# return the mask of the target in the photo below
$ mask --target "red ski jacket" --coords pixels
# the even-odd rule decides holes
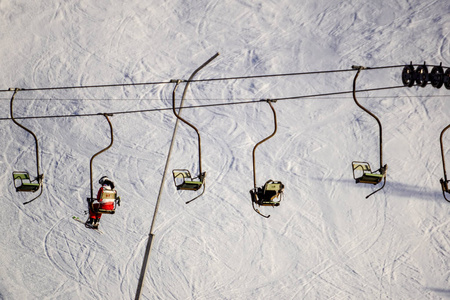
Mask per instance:
[[[101,209],[110,210],[114,210],[114,204],[116,197],[116,190],[112,189],[109,185],[103,185],[99,190],[97,196],[97,201],[99,202],[100,206]]]

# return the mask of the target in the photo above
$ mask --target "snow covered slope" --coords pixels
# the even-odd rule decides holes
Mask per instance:
[[[186,106],[256,100],[249,104],[184,109],[182,115],[197,126],[202,137],[203,170],[207,172],[206,195],[188,205],[184,204],[193,193],[176,191],[170,173],[165,183],[155,227],[155,239],[141,299],[450,299],[450,205],[442,197],[439,181],[443,174],[439,143],[439,132],[450,123],[450,90],[418,87],[359,93],[358,100],[380,118],[383,128],[383,161],[389,165],[386,188],[365,200],[365,196],[377,187],[353,183],[351,161],[365,160],[378,167],[378,130],[376,121],[355,105],[350,94],[280,101],[274,104],[278,119],[278,134],[257,149],[257,185],[271,178],[285,183],[285,198],[278,208],[261,208],[272,216],[266,220],[252,211],[249,190],[253,187],[252,146],[274,130],[271,109],[262,99],[350,91],[355,71],[311,75],[192,83],[186,97]],[[217,78],[282,73],[348,69],[355,64],[371,67],[425,62],[450,66],[450,6],[447,1],[358,1],[354,0],[334,1],[245,1],[237,0],[215,1],[5,1],[0,1],[0,56],[1,60],[0,89],[156,82],[188,78],[192,72],[217,51],[222,54],[198,74],[197,78]],[[81,117],[41,118],[20,120],[38,136],[44,185],[44,195],[28,205],[21,205],[32,197],[14,192],[11,172],[24,169],[36,176],[33,137],[7,119],[12,92],[0,92],[0,188],[2,199],[0,206],[0,299],[133,299],[175,121],[171,110],[124,114],[119,112],[110,118],[114,128],[114,145],[94,160],[94,184],[102,174],[114,178],[123,203],[115,215],[104,215],[101,222],[102,236],[71,220],[72,214],[83,218],[89,193],[89,161],[92,155],[109,144],[109,127],[102,113],[171,108],[173,84],[64,90],[18,91],[14,105],[16,117],[77,115]],[[180,124],[169,169],[186,168],[197,173],[197,146],[195,134],[187,125]],[[401,68],[361,71],[357,84],[359,90],[401,85]],[[446,154],[450,160],[450,132],[445,136]]]

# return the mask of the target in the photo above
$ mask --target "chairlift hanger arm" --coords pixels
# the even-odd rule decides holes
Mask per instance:
[[[199,153],[199,157],[201,154],[201,141],[199,132],[197,128],[192,124],[180,116],[181,111],[182,107],[182,103],[184,102],[187,86],[188,86],[189,82],[186,83],[186,85],[185,89],[183,93],[182,102],[180,105],[178,114],[175,108],[175,100],[176,102],[175,96],[178,85],[182,82],[179,80],[177,80],[172,94],[173,104],[172,108],[174,113],[177,118],[189,126],[193,129],[194,129],[198,137]],[[201,164],[201,159],[199,162],[200,166]],[[200,168],[200,175],[201,173],[201,166]]]
[[[364,67],[360,66],[352,66],[352,68],[357,70],[357,72],[354,78],[353,83],[353,89],[352,93],[354,101],[357,105],[359,107],[369,114],[371,116],[377,121],[379,128],[379,132],[380,152],[380,171],[381,171],[383,167],[382,138],[382,126],[380,121],[379,118],[358,102],[356,96],[356,81],[358,77],[361,70],[365,69]]]
[[[198,145],[199,167],[199,177],[203,175],[202,170],[201,147],[201,139],[200,134],[197,128],[186,120],[180,116],[183,105],[187,92],[190,83],[199,71],[207,65],[217,57],[219,56],[219,53],[216,53],[192,73],[186,83],[182,96],[179,109],[177,114],[175,107],[175,93],[178,86],[181,81],[181,80],[172,81],[172,82],[176,82],[176,86],[174,88],[172,96],[173,100],[173,111],[176,117],[180,120],[194,129],[198,137]]]
[[[254,202],[252,202],[252,205],[255,212],[256,212],[261,216],[265,218],[269,218],[271,216],[269,215],[265,215],[260,212],[258,208],[256,208]]]
[[[43,191],[42,184],[40,186],[40,193],[34,198],[30,200],[23,203],[25,205],[30,203],[38,198],[42,195]]]
[[[445,163],[445,159],[443,143],[443,136],[445,131],[450,128],[450,123],[449,125],[445,127],[442,131],[440,135],[440,142],[442,161],[444,176],[444,177],[445,178],[441,179],[441,183],[442,187],[443,195],[446,201],[450,202],[450,199],[446,197],[446,192],[448,192],[445,187],[449,188],[448,187],[448,181],[447,176]]]
[[[113,133],[113,129],[109,116],[113,116],[110,114],[109,114],[104,113],[99,115],[103,115],[106,119],[109,125],[110,129],[110,133],[111,141],[109,145],[105,148],[96,153],[91,157],[90,162],[90,199],[93,199],[93,174],[92,170],[93,160],[96,156],[104,152],[109,149],[113,145],[114,139]]]
[[[17,125],[29,133],[33,136],[35,142],[36,156],[36,170],[38,178],[39,180],[41,176],[40,171],[39,152],[39,147],[37,138],[35,134],[29,129],[18,122],[16,120],[14,117],[13,108],[13,103],[15,96],[19,90],[19,89],[15,88],[10,103],[10,112],[12,121]]]
[[[29,129],[18,122],[17,122],[15,118],[14,119],[13,103],[15,96],[19,90],[19,89],[16,88],[11,98],[10,105],[10,110],[11,118],[16,125],[17,125],[29,133],[33,136],[35,142],[36,162],[36,168],[37,180],[39,185],[40,191],[38,195],[32,199],[23,203],[25,205],[30,203],[38,198],[42,195],[43,189],[42,184],[43,178],[43,174],[40,174],[40,170],[39,151],[39,147],[38,140],[35,134]]]
[[[449,125],[445,127],[442,131],[440,135],[440,140],[441,152],[443,168],[444,176],[444,180],[447,181],[446,168],[445,163],[445,159],[443,143],[443,136],[445,131],[450,128],[450,123]]]
[[[254,188],[258,187],[257,186],[256,181],[256,161],[255,163],[256,157],[255,159],[256,148],[261,144],[274,136],[277,131],[277,119],[276,112],[271,102],[275,102],[271,100],[263,100],[261,101],[266,101],[269,105],[273,113],[274,119],[274,129],[273,133],[265,138],[259,142],[254,146],[252,154],[253,162],[253,172]]]

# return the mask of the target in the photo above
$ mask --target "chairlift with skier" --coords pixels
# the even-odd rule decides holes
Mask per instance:
[[[103,214],[114,214],[117,206],[120,206],[120,197],[118,197],[114,182],[106,176],[102,176],[99,181],[99,183],[101,186],[95,199],[93,196],[93,159],[98,155],[104,152],[109,149],[113,145],[114,139],[113,132],[113,128],[108,114],[102,114],[108,122],[110,129],[110,137],[111,141],[109,145],[105,148],[96,153],[91,157],[90,162],[90,196],[87,200],[89,209],[89,216],[86,222],[85,221],[85,226],[88,228],[98,229],[100,219]]]

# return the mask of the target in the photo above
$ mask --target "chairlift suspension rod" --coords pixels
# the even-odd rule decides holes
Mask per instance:
[[[40,169],[39,154],[39,147],[37,138],[35,134],[30,130],[15,120],[13,112],[13,103],[15,96],[19,90],[19,89],[15,88],[12,96],[10,104],[10,112],[12,121],[17,125],[32,135],[35,141],[36,153],[36,167],[38,182],[41,183]]]
[[[113,145],[114,139],[113,132],[113,128],[110,120],[108,116],[109,115],[105,113],[103,114],[102,114],[106,119],[108,122],[110,129],[110,133],[111,141],[109,145],[105,148],[98,152],[93,155],[90,160],[90,199],[93,199],[93,170],[92,166],[93,164],[93,159],[98,155],[104,152],[109,149]]]
[[[175,107],[175,95],[178,85],[182,81],[178,80],[175,87],[174,88],[172,97],[173,99],[173,106],[172,104],[173,111],[177,118],[182,121],[189,126],[194,129],[197,134],[198,140],[198,146],[199,166],[199,175],[203,174],[202,173],[201,158],[201,139],[200,134],[197,128],[189,122],[180,116],[179,113],[181,112],[182,106],[181,104],[179,110],[177,114]],[[182,98],[182,102],[183,102],[185,95],[185,93],[189,84],[187,81],[186,85]]]
[[[203,175],[202,174],[202,169],[201,148],[201,139],[200,134],[197,128],[193,125],[180,116],[183,105],[182,107],[189,86],[195,76],[201,69],[207,65],[217,57],[219,56],[219,53],[217,53],[214,55],[194,71],[186,82],[185,88],[183,92],[181,101],[178,113],[176,112],[175,107],[175,93],[177,86],[174,88],[173,95],[173,111],[177,118],[179,119],[188,125],[196,131],[198,138],[198,146],[199,166],[199,176]],[[180,81],[177,81],[177,85],[178,85]]]
[[[356,94],[356,81],[358,77],[360,72],[360,71],[365,68],[361,66],[352,66],[353,69],[357,69],[357,72],[354,78],[353,85],[353,89],[352,93],[353,97],[354,100],[357,105],[371,116],[377,121],[379,128],[380,155],[380,170],[381,170],[383,166],[382,139],[382,126],[380,121],[377,116],[376,116],[357,101]]]
[[[440,135],[440,140],[441,152],[443,168],[444,176],[444,180],[447,181],[446,167],[445,164],[445,158],[443,144],[443,135],[445,131],[449,128],[450,128],[450,123],[449,125],[445,127],[442,131]]]
[[[273,100],[261,100],[267,102],[272,110],[274,118],[274,129],[273,133],[259,142],[254,146],[252,154],[253,162],[253,172],[254,188],[258,187],[257,186],[256,181],[256,171],[255,152],[257,147],[261,144],[274,136],[277,131],[277,119],[275,110],[272,105],[271,102],[276,102]]]

